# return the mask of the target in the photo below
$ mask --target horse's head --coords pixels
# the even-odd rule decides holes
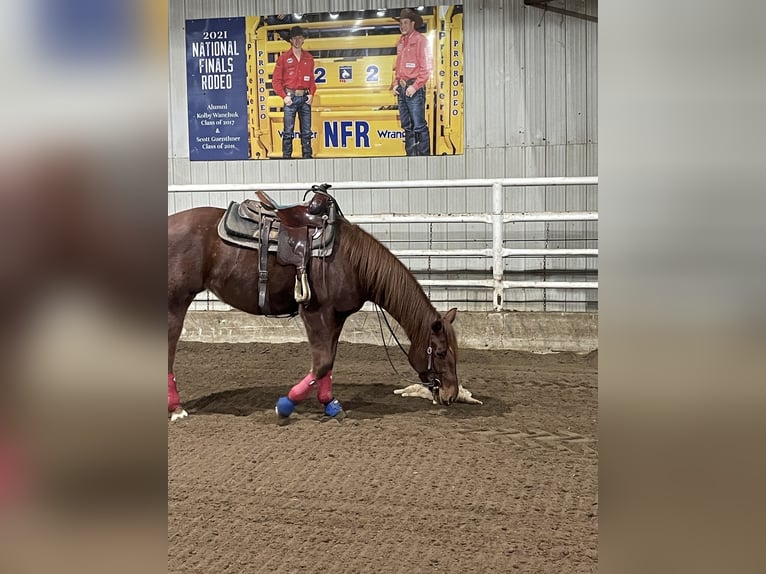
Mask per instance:
[[[456,367],[457,357],[457,347],[456,338],[452,325],[456,315],[457,309],[453,308],[431,324],[428,346],[425,350],[426,354],[426,370],[419,372],[421,381],[429,386],[433,394],[433,400],[448,406],[456,400],[459,392]]]

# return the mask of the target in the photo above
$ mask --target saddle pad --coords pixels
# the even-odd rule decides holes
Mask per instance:
[[[229,235],[246,238],[258,238],[259,224],[257,221],[243,218],[240,214],[237,203],[231,202],[223,218],[225,229]]]
[[[250,249],[258,250],[260,246],[260,235],[259,237],[260,226],[258,222],[250,219],[246,219],[241,216],[240,204],[232,201],[220,221],[218,227],[218,235],[225,241]],[[269,251],[276,252],[279,227],[278,222],[272,225],[269,236]]]

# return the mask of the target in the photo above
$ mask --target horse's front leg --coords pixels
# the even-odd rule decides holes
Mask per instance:
[[[340,402],[333,396],[332,387],[332,370],[337,349],[337,344],[345,318],[339,318],[330,310],[322,310],[308,311],[304,308],[301,314],[305,325],[312,354],[312,368],[304,378],[290,389],[288,395],[279,398],[275,407],[278,424],[285,424],[297,405],[308,397],[316,388],[318,401],[324,405],[325,416],[322,420],[336,419],[341,420],[345,417],[345,413]]]

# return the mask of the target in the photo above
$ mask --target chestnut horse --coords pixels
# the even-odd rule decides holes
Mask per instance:
[[[347,317],[360,310],[366,301],[375,303],[390,313],[406,332],[410,342],[408,360],[423,384],[432,390],[434,400],[448,406],[457,398],[459,389],[456,368],[457,343],[452,324],[457,313],[454,308],[442,316],[433,306],[412,273],[384,246],[361,228],[338,216],[335,225],[335,241],[331,256],[310,258],[307,270],[312,296],[308,302],[299,305],[294,298],[296,266],[280,265],[272,252],[268,257],[269,315],[300,315],[305,326],[312,357],[312,368],[304,379],[293,386],[288,394],[276,402],[277,421],[284,424],[296,404],[303,400],[315,389],[328,417],[342,418],[345,414],[339,402],[332,394],[332,373],[339,337]],[[259,259],[258,251],[229,244],[219,237],[217,227],[224,213],[223,208],[201,207],[176,213],[168,217],[168,409],[173,420],[187,415],[179,399],[173,370],[177,345],[187,310],[196,295],[206,289],[230,306],[251,314],[262,314],[258,301]]]

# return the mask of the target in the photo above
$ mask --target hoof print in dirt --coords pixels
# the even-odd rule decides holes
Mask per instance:
[[[336,421],[339,423],[343,422],[347,415],[345,411],[341,411],[334,416],[324,415],[318,420],[323,423],[330,421]]]

